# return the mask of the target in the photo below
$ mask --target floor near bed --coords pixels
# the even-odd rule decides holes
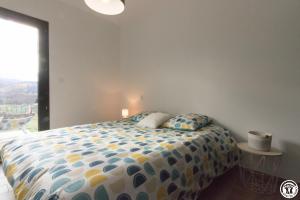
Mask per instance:
[[[279,191],[272,195],[265,195],[257,194],[253,192],[249,191],[242,187],[239,181],[239,177],[238,168],[235,168],[230,171],[224,175],[215,180],[210,187],[203,191],[201,195],[201,200],[258,200],[278,200],[285,199],[280,195]],[[5,176],[4,176],[2,167],[0,164],[0,199],[10,200],[14,200],[14,196],[11,188],[6,180]]]
[[[282,200],[284,199],[279,192],[280,184],[283,180],[280,179],[277,186],[278,190],[275,194],[271,195],[258,194],[245,188],[244,187],[240,181],[239,174],[239,168],[237,167],[231,170],[222,176],[216,179],[207,189],[202,192],[200,200]],[[294,198],[298,200],[300,199],[299,197],[298,197],[299,198]],[[267,176],[269,175],[264,175]]]

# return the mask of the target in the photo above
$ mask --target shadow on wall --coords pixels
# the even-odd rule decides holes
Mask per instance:
[[[228,128],[224,125],[220,123],[218,123],[220,122],[216,120],[212,118],[211,118],[215,124],[225,128],[228,129],[233,136],[236,140],[238,142],[244,142],[245,140],[246,139],[242,137],[238,134],[237,134],[230,129]]]
[[[287,166],[294,166],[291,168],[286,169],[284,168],[282,169],[286,176],[286,177],[295,181],[300,182],[300,145],[289,141],[282,141],[282,150],[284,154],[283,155],[282,164],[286,166],[285,163],[291,163]],[[295,176],[296,174],[296,178]]]

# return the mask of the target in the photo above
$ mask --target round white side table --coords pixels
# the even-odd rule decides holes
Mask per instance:
[[[238,143],[237,146],[242,152],[239,164],[240,172],[240,178],[243,185],[250,190],[259,193],[268,194],[272,194],[277,191],[278,179],[278,173],[280,169],[281,164],[281,160],[283,153],[280,151],[274,148],[267,152],[263,151],[260,151],[250,148],[247,143]],[[270,173],[272,175],[266,175]]]

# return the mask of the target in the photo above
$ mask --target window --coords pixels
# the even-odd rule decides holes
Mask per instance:
[[[49,129],[50,122],[49,113],[49,45],[48,22],[41,20],[0,7],[0,96],[0,112],[2,120],[0,129],[4,130],[15,129],[21,129],[29,131],[39,131]]]

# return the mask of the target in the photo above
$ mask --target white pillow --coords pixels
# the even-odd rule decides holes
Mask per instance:
[[[147,128],[151,128],[155,129],[162,125],[165,122],[171,118],[172,118],[172,115],[164,113],[152,113],[146,117],[138,123],[137,124],[138,127]]]

